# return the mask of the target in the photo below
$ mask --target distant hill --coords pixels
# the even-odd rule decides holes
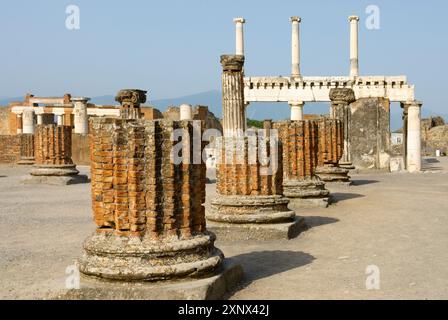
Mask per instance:
[[[208,106],[210,111],[214,113],[216,117],[221,118],[221,93],[218,89],[181,97],[151,100],[151,99],[145,104],[153,106],[163,112],[170,106],[177,106],[183,103],[187,103],[193,105],[203,105]],[[290,109],[287,103],[251,103],[246,110],[246,115],[248,119],[261,120],[268,119],[279,120],[288,119],[290,115]],[[304,112],[308,114],[327,114],[329,110],[329,103],[305,103]],[[394,131],[402,127],[402,109],[394,104],[391,108],[391,129]],[[114,99],[114,95],[105,95],[91,98],[91,102],[96,104],[111,105],[117,104]],[[435,112],[423,106],[422,113],[422,117],[437,116],[441,116],[448,121],[448,114],[443,114]],[[10,98],[0,98],[0,106],[7,106],[10,102],[23,100],[23,97],[14,97]]]

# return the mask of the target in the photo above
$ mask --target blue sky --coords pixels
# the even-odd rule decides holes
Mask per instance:
[[[408,75],[408,81],[416,85],[416,97],[424,101],[424,106],[436,112],[445,113],[447,88],[448,27],[444,17],[448,14],[448,5],[446,1],[363,0],[281,1],[248,0],[244,1],[169,0],[165,1],[42,0],[38,1],[2,0],[0,10],[0,97],[23,96],[27,91],[39,95],[60,95],[67,91],[75,95],[96,96],[116,93],[121,88],[135,87],[149,90],[149,100],[187,95],[220,88],[220,73],[219,56],[224,53],[233,53],[235,44],[233,17],[242,16],[247,20],[245,27],[246,75],[288,75],[290,71],[290,25],[288,18],[293,15],[301,16],[301,69],[303,75],[347,75],[349,68],[349,25],[346,17],[352,14],[360,15],[360,74],[365,75]],[[72,31],[65,28],[66,8],[70,4],[78,5],[81,12],[80,30]],[[373,4],[380,8],[380,30],[368,30],[364,24],[367,16],[365,8]]]

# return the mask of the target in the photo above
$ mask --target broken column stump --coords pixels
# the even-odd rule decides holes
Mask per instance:
[[[329,196],[330,192],[325,188],[325,183],[314,174],[318,163],[318,154],[319,150],[318,145],[318,126],[317,122],[310,120],[305,121],[282,121],[274,123],[273,128],[277,130],[279,138],[283,146],[283,193],[290,201],[290,208],[295,209],[300,208],[327,207],[329,203]]]
[[[88,182],[87,176],[80,175],[71,157],[71,126],[59,126],[52,124],[48,125],[37,125],[34,140],[35,163],[30,172],[30,176],[21,181],[25,184],[42,184],[65,185]]]
[[[205,166],[200,157],[203,145],[199,138],[199,163],[193,160],[194,147],[193,131],[198,130],[201,137],[201,125],[194,127],[193,121],[141,120],[94,118],[91,122],[90,141],[91,145],[92,207],[97,231],[84,242],[84,253],[77,263],[83,276],[84,290],[70,292],[75,297],[88,297],[138,299],[196,299],[219,298],[237,282],[242,274],[242,267],[225,262],[222,252],[214,246],[216,236],[206,229],[204,202],[206,173]],[[181,130],[182,142],[173,141],[172,136]],[[181,162],[174,159],[179,153]],[[107,284],[106,280],[113,281],[114,285]],[[179,142],[182,147],[180,152],[177,148]],[[97,283],[93,279],[102,280]]]
[[[318,166],[315,172],[320,179],[326,183],[336,183],[346,185],[350,185],[351,183],[350,177],[348,174],[350,170],[339,167],[339,162],[343,153],[343,146],[344,142],[343,135],[343,125],[340,120],[334,119],[323,118],[317,120],[319,128],[318,130],[319,140],[319,147]]]
[[[283,172],[282,165],[281,143],[272,140],[267,137],[262,138],[259,133],[253,136],[237,137],[222,137],[217,140],[217,190],[218,196],[211,201],[211,208],[207,211],[208,227],[218,235],[219,239],[243,240],[250,239],[288,239],[297,236],[305,227],[303,218],[296,217],[295,212],[288,208],[289,200],[283,196],[282,179]]]

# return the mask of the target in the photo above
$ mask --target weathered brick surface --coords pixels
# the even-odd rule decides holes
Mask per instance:
[[[260,140],[256,134],[253,138],[243,137],[233,138],[229,137],[223,138],[219,138],[217,142],[218,147],[217,182],[217,192],[222,195],[241,195],[245,196],[254,195],[281,195],[283,191],[282,188],[282,177],[283,173],[282,162],[282,148],[281,143],[277,143],[278,151],[272,149],[270,139]]]
[[[197,122],[160,120],[156,121],[94,118],[91,121],[90,139],[91,149],[92,196],[93,213],[98,232],[110,232],[120,235],[146,236],[154,240],[170,236],[189,237],[193,234],[205,231],[205,213],[203,205],[205,201],[205,164],[201,161],[197,164],[193,163],[193,152],[198,152],[193,146],[193,130],[202,130],[202,126],[197,127]],[[171,135],[175,129],[183,129],[182,146],[191,146],[181,150],[180,154],[184,160],[180,163],[172,162],[172,156],[180,142],[171,141]],[[200,151],[204,147],[200,141]]]
[[[283,146],[283,162],[284,180],[297,180],[312,177],[317,166],[318,158],[318,125],[316,121],[304,120],[306,121],[287,121],[275,122],[272,127],[277,130],[279,138]]]
[[[20,149],[21,151],[20,142],[20,135],[0,135],[0,163],[8,164],[15,163],[20,159]]]
[[[33,158],[34,156],[34,135],[32,134],[21,134],[20,136],[19,134],[20,140],[20,157],[23,158]]]
[[[319,141],[318,146],[319,150],[318,157],[318,166],[322,166],[326,164],[332,164],[337,165],[343,153],[343,146],[344,142],[343,137],[343,126],[341,120],[333,119],[323,118],[318,120],[318,131]]]
[[[20,134],[18,135],[0,135],[0,163],[11,164],[15,163],[25,156],[30,158],[34,156],[34,136],[31,134]]]
[[[58,126],[52,124],[48,125],[36,125],[35,142],[35,163],[38,165],[58,165],[73,164],[71,157],[71,127],[67,126]]]

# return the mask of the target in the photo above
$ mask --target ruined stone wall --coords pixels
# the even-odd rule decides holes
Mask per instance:
[[[341,120],[323,118],[318,120],[317,119],[318,125],[318,166],[322,166],[326,164],[332,164],[337,165],[342,156],[343,152],[343,146],[344,142],[343,133],[343,125]]]
[[[282,121],[273,123],[273,128],[278,130],[278,134],[283,147],[283,164],[284,178],[285,180],[292,179],[302,179],[313,176],[317,165],[318,155],[318,124],[314,121]]]
[[[390,103],[388,99],[380,98],[362,98],[350,104],[351,114],[352,112],[350,129],[351,145],[351,158],[354,165],[360,169],[389,169],[390,165],[390,154],[391,150],[390,135]]]
[[[34,135],[30,134],[22,134],[14,135],[0,135],[0,163],[7,164],[13,164],[20,160],[21,157],[34,157]]]
[[[143,236],[155,239],[172,236],[188,237],[197,232],[205,232],[205,213],[203,205],[205,201],[205,164],[201,161],[197,164],[192,163],[194,147],[183,149],[181,154],[184,159],[190,159],[189,163],[174,163],[171,158],[176,142],[170,140],[174,129],[184,129],[183,142],[183,146],[193,146],[193,130],[203,130],[194,127],[192,121],[144,120],[131,120],[96,118],[91,120],[90,142],[91,146],[92,206],[98,232],[110,232],[120,235],[130,235]],[[200,151],[203,146],[201,141]]]
[[[19,134],[20,140],[20,157],[23,158],[32,158],[35,156],[34,135],[35,134],[21,134],[20,136]]]
[[[427,139],[425,145],[425,153],[428,155],[434,156],[437,150],[439,150],[446,155],[448,154],[448,125],[441,125],[432,128],[428,131],[427,135]]]
[[[72,164],[71,153],[71,134],[72,130],[70,126],[42,125],[36,125],[35,142],[35,158],[36,164],[43,165],[57,165]]]
[[[12,164],[17,162],[20,158],[20,149],[21,151],[20,142],[20,135],[0,135],[0,163],[5,164]]]
[[[282,148],[281,142],[277,144],[278,153],[273,147],[269,139],[259,140],[257,134],[250,138],[246,137],[240,137],[236,138],[230,137],[217,139],[217,192],[222,195],[281,195],[283,191],[282,182],[283,179]]]
[[[89,137],[88,135],[72,133],[72,161],[78,165],[90,165],[90,148]]]
[[[9,109],[5,107],[1,107],[0,105],[0,135],[6,135],[10,134],[9,121]]]

